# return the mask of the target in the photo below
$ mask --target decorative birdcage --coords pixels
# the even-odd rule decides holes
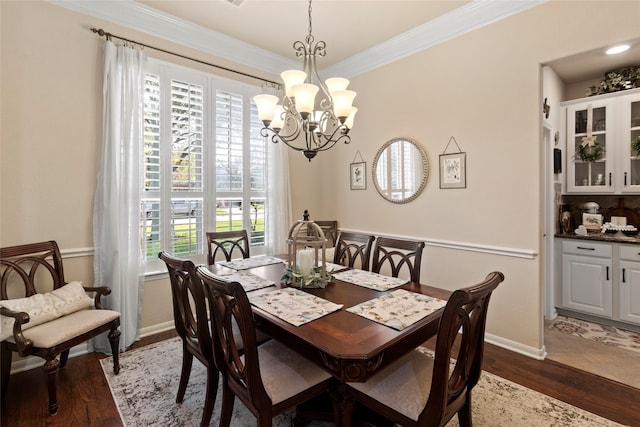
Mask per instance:
[[[305,210],[302,220],[297,221],[291,228],[286,240],[288,248],[288,263],[286,271],[282,279],[287,284],[303,288],[324,288],[331,279],[331,275],[326,270],[326,239],[322,230],[317,224],[309,219],[309,212]]]

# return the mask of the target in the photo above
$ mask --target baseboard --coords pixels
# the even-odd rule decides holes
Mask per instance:
[[[11,374],[12,374],[29,370],[43,367],[45,360],[42,358],[34,356],[26,356],[12,362],[11,367]],[[71,358],[89,353],[88,348],[89,344],[86,342],[70,349],[69,356],[69,360]],[[15,355],[18,353],[14,353],[14,357]]]
[[[533,347],[524,345],[520,343],[516,342],[500,337],[489,334],[485,334],[485,341],[492,344],[510,351],[517,353],[539,360],[544,360],[547,354],[544,345],[540,349]]]
[[[170,330],[175,328],[175,324],[173,320],[165,322],[140,329],[140,338],[143,338],[152,335]]]

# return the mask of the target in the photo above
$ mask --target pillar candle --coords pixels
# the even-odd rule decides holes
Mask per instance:
[[[298,251],[296,256],[297,260],[297,268],[299,273],[304,276],[309,276],[311,272],[314,265],[314,253],[313,249],[303,249]]]

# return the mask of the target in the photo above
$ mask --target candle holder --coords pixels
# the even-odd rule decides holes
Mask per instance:
[[[286,240],[288,248],[288,266],[282,279],[287,285],[296,286],[302,288],[324,288],[331,279],[331,275],[326,270],[326,239],[322,230],[317,224],[309,219],[309,214],[307,210],[304,210],[303,219],[296,222],[291,228]]]

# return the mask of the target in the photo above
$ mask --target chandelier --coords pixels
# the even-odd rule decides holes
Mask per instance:
[[[330,78],[323,83],[317,71],[316,58],[325,56],[326,43],[322,40],[315,43],[312,33],[311,0],[309,0],[308,14],[309,32],[304,41],[296,41],[293,45],[297,57],[304,57],[303,70],[288,70],[281,73],[284,84],[284,95],[281,103],[278,97],[268,94],[262,94],[254,97],[260,119],[265,126],[261,130],[262,137],[270,137],[273,143],[281,142],[297,151],[301,151],[310,162],[318,152],[328,150],[340,141],[348,144],[351,140],[349,134],[357,109],[351,105],[357,93],[347,89],[350,80],[338,77]],[[321,90],[320,99],[315,98]]]

